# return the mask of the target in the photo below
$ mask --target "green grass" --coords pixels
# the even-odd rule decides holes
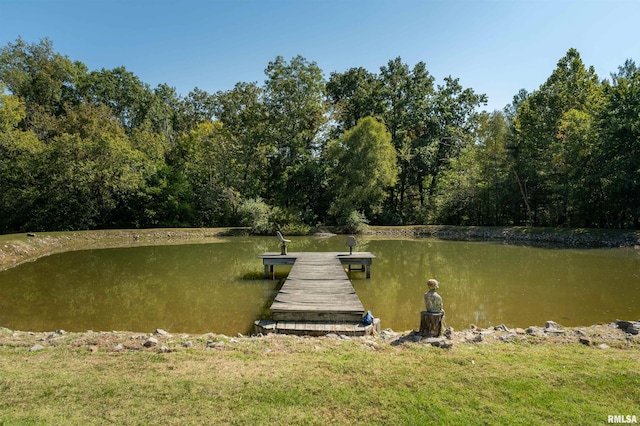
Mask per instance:
[[[463,344],[446,351],[415,343],[392,346],[379,339],[377,349],[371,349],[360,340],[304,339],[285,336],[253,339],[243,338],[212,350],[205,350],[205,340],[194,340],[194,348],[186,349],[175,343],[171,347],[175,351],[162,354],[151,351],[113,352],[107,347],[92,353],[68,336],[66,342],[30,354],[27,345],[0,345],[0,424],[84,424],[88,423],[163,424],[556,424],[603,424],[611,414],[640,415],[640,352],[639,348],[602,350],[577,344],[553,345],[509,344],[481,345]]]

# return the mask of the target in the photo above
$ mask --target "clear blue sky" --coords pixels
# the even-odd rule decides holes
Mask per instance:
[[[289,59],[298,54],[317,63],[328,78],[331,72],[362,66],[374,72],[398,55],[411,67],[421,60],[439,84],[448,75],[459,78],[463,86],[488,95],[488,110],[503,108],[521,88],[531,91],[543,83],[569,48],[576,47],[586,65],[593,65],[601,79],[606,78],[629,58],[640,63],[640,0],[451,0],[447,1],[357,0],[254,0],[201,0],[0,0],[0,46],[21,37],[31,43],[49,36],[56,51],[86,64],[90,70],[123,66],[153,87],[166,82],[184,96],[196,86],[211,93],[232,88],[239,81],[264,81],[264,70],[269,62],[279,55]]]

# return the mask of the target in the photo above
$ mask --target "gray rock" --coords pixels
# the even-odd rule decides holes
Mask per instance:
[[[557,323],[553,321],[546,321],[545,329],[561,329],[561,326]]]
[[[598,347],[601,349],[608,349],[611,347],[604,343],[600,344]]]
[[[382,339],[386,339],[384,340],[390,339],[394,339],[399,337],[400,335],[401,334],[393,331],[394,330],[388,329],[384,329],[380,334]]]
[[[441,347],[445,342],[445,338],[431,337],[433,338],[427,338],[422,340],[427,344],[432,345],[430,346]]]
[[[451,327],[447,327],[444,333],[446,338],[450,340],[453,338],[454,329]]]
[[[173,336],[169,333],[162,329],[156,329],[155,333],[154,334],[162,336],[166,338],[172,338]]]
[[[470,333],[465,337],[468,342],[477,343],[481,342],[484,340],[484,336],[481,333],[477,334],[472,334]]]
[[[118,344],[114,349],[116,351],[120,351],[124,350],[124,346],[122,344]]]
[[[592,344],[592,340],[588,337],[584,336],[581,336],[579,339],[579,341],[580,343],[588,346]]]
[[[151,347],[155,346],[158,344],[158,340],[157,339],[153,337],[149,337],[143,344],[143,346],[148,348]]]
[[[166,346],[163,345],[160,349],[159,352],[162,353],[166,353],[170,352],[170,349]]]
[[[499,326],[495,326],[494,329],[496,331],[508,332],[510,331],[505,324],[500,324]]]
[[[64,330],[60,329],[58,330],[56,330],[55,333],[59,335],[63,335],[67,333]]]
[[[635,326],[631,326],[626,329],[626,333],[628,333],[634,335],[638,335],[640,331],[640,328],[634,325]]]
[[[30,352],[34,352],[39,351],[44,349],[44,346],[40,345],[41,344],[37,344],[35,345],[29,349]]]
[[[188,341],[184,342],[182,346],[186,348],[190,348],[193,347],[193,342],[191,341]]]
[[[525,330],[526,334],[534,336],[537,336],[539,332],[539,329],[540,328],[531,326],[532,327],[529,327]]]
[[[616,320],[615,324],[616,324],[617,327],[623,330],[628,330],[626,329],[633,325],[633,323],[632,321],[620,320]]]
[[[500,340],[504,342],[512,342],[517,340],[518,339],[518,335],[514,333],[510,333],[506,335],[500,337]]]

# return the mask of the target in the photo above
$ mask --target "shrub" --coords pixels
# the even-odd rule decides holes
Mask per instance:
[[[355,210],[351,210],[351,211],[341,218],[340,223],[343,227],[344,231],[348,233],[355,233],[353,234],[361,233],[367,230],[369,222],[363,213]]]
[[[250,227],[252,232],[256,234],[269,234],[272,230],[271,218],[272,212],[272,208],[259,197],[255,199],[244,200],[238,208],[238,212],[242,225]]]

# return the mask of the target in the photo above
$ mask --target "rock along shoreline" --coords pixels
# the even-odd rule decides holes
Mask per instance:
[[[269,350],[289,350],[281,344],[291,340],[319,345],[324,341],[349,341],[373,350],[380,349],[384,346],[401,347],[405,345],[421,345],[449,349],[463,345],[502,345],[506,344],[531,345],[549,344],[553,345],[566,344],[584,345],[598,350],[615,349],[640,349],[640,321],[615,320],[615,322],[584,327],[564,327],[553,321],[547,321],[544,326],[531,326],[527,328],[510,328],[504,325],[482,328],[472,325],[467,329],[457,332],[449,327],[441,337],[422,337],[414,330],[402,332],[386,329],[373,336],[353,337],[333,334],[317,337],[278,334],[236,335],[232,337],[213,333],[201,334],[171,333],[161,329],[148,333],[116,331],[104,332],[87,331],[78,333],[59,330],[52,332],[27,332],[0,327],[0,347],[20,348],[30,352],[44,351],[53,348],[84,349],[91,352],[106,352],[110,353],[142,351],[160,353],[191,350],[215,351],[240,349],[244,346],[262,342],[274,348]]]
[[[467,241],[499,241],[512,244],[539,245],[572,248],[605,248],[634,247],[640,249],[640,231],[621,230],[583,229],[540,228],[520,227],[485,227],[463,226],[426,225],[422,226],[390,227],[370,227],[362,234],[367,235],[376,235],[410,237],[430,237],[444,240]]]

